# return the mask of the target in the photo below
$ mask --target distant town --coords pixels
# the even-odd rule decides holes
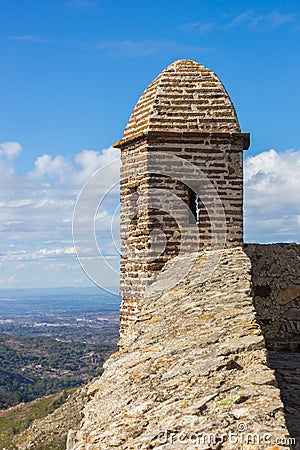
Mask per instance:
[[[23,290],[0,290],[0,347],[1,351],[0,366],[0,409],[4,409],[22,402],[30,401],[43,396],[78,386],[101,373],[103,362],[116,350],[119,333],[119,297],[94,289],[64,289],[60,290],[46,289],[27,289]]]
[[[8,333],[15,336],[35,336],[39,335],[70,342],[78,342],[89,344],[116,343],[118,338],[119,322],[119,312],[120,298],[111,294],[96,289],[80,289],[66,288],[61,290],[61,295],[58,289],[48,289],[0,290],[0,333]]]

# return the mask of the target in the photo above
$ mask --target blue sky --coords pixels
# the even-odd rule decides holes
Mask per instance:
[[[299,241],[300,217],[298,195],[300,186],[298,181],[300,153],[299,131],[300,77],[300,5],[298,1],[202,1],[154,0],[150,1],[52,0],[1,0],[0,5],[0,45],[1,65],[0,76],[0,168],[3,175],[0,181],[1,242],[0,247],[0,287],[86,286],[90,283],[77,262],[72,243],[71,222],[74,203],[79,190],[94,170],[118,156],[109,146],[120,138],[133,107],[141,93],[157,74],[175,59],[186,58],[195,59],[216,72],[223,82],[235,105],[243,131],[251,132],[251,149],[247,152],[246,171],[246,240],[263,242],[282,241]],[[109,216],[113,212],[109,209],[100,216],[99,235],[111,259],[114,251],[107,239]],[[106,283],[114,282],[107,274]]]

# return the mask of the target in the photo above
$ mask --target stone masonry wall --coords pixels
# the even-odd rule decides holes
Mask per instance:
[[[149,143],[148,150],[154,153],[160,151],[166,153],[165,165],[169,166],[169,172],[172,173],[172,163],[168,163],[167,155],[174,155],[193,164],[204,173],[212,184],[223,205],[226,222],[226,247],[242,245],[243,239],[243,169],[242,164],[243,150],[248,144],[245,140],[244,134],[215,133],[211,134],[206,133],[191,135],[191,133],[178,135],[170,133],[164,133],[154,137]],[[201,248],[211,248],[211,221],[215,222],[218,227],[218,217],[214,215],[209,219],[208,212],[201,197],[206,197],[206,204],[214,203],[215,199],[209,198],[205,183],[201,180],[192,180],[200,194],[199,205],[199,219],[200,242]],[[173,188],[177,196],[183,196],[182,188],[179,184],[177,189]],[[173,174],[175,180],[178,170],[175,166]],[[174,181],[171,177],[169,190],[173,187]],[[160,186],[158,180],[156,186]],[[184,164],[182,170],[184,174]]]
[[[141,301],[147,293],[147,288],[159,274],[167,261],[177,255],[200,249],[211,249],[240,246],[243,239],[243,187],[242,152],[249,147],[249,134],[242,133],[233,104],[221,81],[214,72],[195,61],[184,59],[175,61],[162,71],[146,89],[137,102],[120,141],[114,145],[121,149],[122,164],[121,203],[122,243],[121,282],[122,301],[121,314],[121,334],[129,321],[133,319]],[[192,164],[194,174],[183,180],[188,163]],[[161,152],[169,157],[155,162],[153,155]],[[180,172],[174,163],[174,156],[180,158]],[[227,234],[221,243],[225,228]],[[204,179],[203,174],[209,179]]]
[[[257,244],[249,244],[245,246],[245,251],[251,260],[254,302],[258,320],[262,328],[269,348],[275,350],[293,349],[299,352],[300,346],[300,245],[296,244],[269,244],[265,245]]]
[[[121,147],[122,166],[121,173],[121,235],[122,241],[121,284],[122,300],[121,313],[121,334],[126,326],[127,322],[133,319],[148,286],[160,272],[167,261],[182,252],[196,251],[195,244],[200,249],[211,248],[216,237],[224,232],[225,242],[221,241],[217,248],[242,245],[243,231],[243,196],[242,151],[249,144],[242,133],[231,134],[221,133],[180,134],[172,133],[156,133],[139,139]],[[190,181],[192,188],[199,193],[198,205],[200,220],[191,227],[191,214],[189,200],[191,188],[187,186],[186,181]],[[199,178],[196,172],[199,168],[211,185]],[[216,199],[220,200],[222,208],[221,215]],[[191,164],[192,169],[184,167],[185,161]],[[171,156],[176,156],[180,160],[173,161]],[[154,252],[162,246],[162,252]],[[185,248],[181,245],[184,238]],[[210,190],[212,185],[215,191]]]
[[[300,244],[272,244],[266,245],[250,244],[245,246],[245,250],[251,261],[252,267],[252,278],[254,302],[258,321],[265,337],[269,364],[275,371],[285,409],[286,423],[291,435],[297,439],[299,445],[294,448],[300,448],[300,323]]]
[[[137,310],[137,306],[146,282],[147,271],[145,267],[145,261],[142,256],[147,250],[149,230],[145,208],[145,205],[141,202],[142,196],[148,186],[147,168],[146,141],[141,141],[138,147],[130,146],[122,152],[121,183],[121,223],[122,257],[120,267],[121,274],[120,283],[121,281],[122,303],[120,313],[120,333],[126,324],[135,314]]]
[[[255,318],[251,294],[251,268],[249,259],[239,247],[217,252],[221,259],[212,276],[206,282],[198,283],[210,252],[203,252],[198,258],[188,277],[171,290],[161,295],[144,299],[140,309],[121,339],[122,350],[111,357],[105,364],[104,375],[89,385],[88,398],[80,429],[70,431],[67,450],[107,450],[117,448],[121,450],[179,449],[224,450],[281,450],[290,448],[280,395],[274,373],[268,366],[264,339]],[[179,278],[181,274],[179,269],[175,275]]]
[[[61,408],[45,419],[37,421],[14,442],[17,450],[52,448],[57,435],[66,429],[66,421],[71,425],[66,450],[148,450],[156,448],[164,450],[182,449],[193,450],[281,450],[291,448],[298,450],[300,446],[300,359],[296,344],[297,334],[272,334],[265,325],[275,324],[284,314],[283,307],[287,311],[298,306],[292,285],[299,286],[299,244],[277,244],[267,245],[251,244],[245,246],[246,255],[241,248],[233,248],[218,252],[203,252],[199,254],[195,265],[186,279],[164,294],[147,298],[121,339],[123,350],[113,355],[105,364],[104,374],[81,388]],[[211,253],[222,257],[211,278],[204,282],[198,282]],[[251,293],[255,292],[256,314]],[[174,274],[175,278],[181,276],[180,267]],[[291,445],[292,436],[298,440],[296,445]],[[187,260],[181,257],[181,268]],[[262,328],[267,338],[267,347],[262,332]],[[288,353],[288,338],[292,346]]]

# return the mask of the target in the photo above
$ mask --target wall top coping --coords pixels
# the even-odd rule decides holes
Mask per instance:
[[[250,133],[234,132],[236,133],[224,132],[212,132],[190,131],[168,131],[152,130],[150,131],[142,132],[137,134],[131,138],[123,139],[114,143],[112,147],[123,149],[136,143],[139,141],[152,141],[158,139],[167,139],[165,140],[180,139],[183,143],[185,138],[187,140],[192,139],[210,139],[212,138],[227,139],[231,142],[241,141],[243,146],[243,150],[247,150],[250,145]]]

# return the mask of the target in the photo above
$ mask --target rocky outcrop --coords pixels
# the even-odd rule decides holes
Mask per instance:
[[[122,338],[122,351],[113,355],[105,364],[104,375],[89,385],[83,419],[80,428],[69,431],[67,450],[142,449],[162,448],[167,449],[290,449],[282,404],[274,372],[267,364],[267,353],[261,329],[256,320],[251,293],[251,262],[241,248],[219,251],[220,261],[211,277],[203,283],[199,281],[208,253],[202,253],[187,278],[170,291],[144,300],[140,311]]]

